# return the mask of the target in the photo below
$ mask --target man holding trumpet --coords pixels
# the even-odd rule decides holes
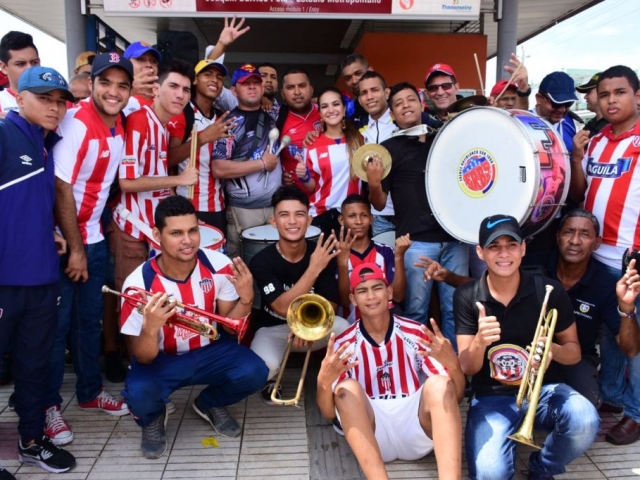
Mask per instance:
[[[199,249],[200,237],[195,208],[189,200],[179,196],[170,196],[159,203],[155,212],[154,238],[161,247],[161,253],[137,268],[127,279],[123,287],[123,293],[141,288],[141,302],[122,299],[121,332],[132,337],[133,358],[123,393],[126,402],[137,424],[142,427],[142,453],[147,458],[160,458],[167,446],[165,431],[167,416],[165,404],[173,391],[188,385],[208,385],[193,402],[194,411],[210,423],[218,435],[238,437],[243,429],[224,408],[238,402],[262,388],[267,378],[268,369],[260,358],[229,335],[227,325],[241,333],[253,301],[253,277],[240,257],[231,261],[219,252]],[[212,339],[194,332],[176,319],[179,306],[194,324],[217,324],[218,338]],[[206,310],[212,314],[210,318],[204,317],[196,309]],[[184,304],[195,307],[191,312]],[[140,302],[145,309],[138,309]]]
[[[465,436],[466,455],[469,463],[469,474],[471,479],[513,479],[516,459],[515,442],[506,437],[516,432],[530,404],[528,399],[520,410],[516,403],[518,384],[529,379],[523,378],[529,355],[524,348],[533,341],[547,343],[543,333],[537,340],[537,319],[546,315],[546,304],[557,311],[557,322],[548,357],[541,360],[548,366],[538,400],[531,394],[531,404],[537,403],[534,425],[550,432],[541,449],[531,454],[528,466],[529,479],[549,479],[564,472],[566,465],[584,453],[591,445],[598,431],[599,419],[596,409],[589,401],[566,384],[557,383],[556,363],[567,366],[577,363],[581,356],[572,306],[569,298],[559,282],[545,278],[550,291],[545,298],[542,278],[519,269],[526,249],[518,222],[512,216],[492,215],[481,222],[477,255],[487,263],[487,273],[480,279],[458,288],[454,295],[454,315],[461,367],[465,374],[471,376],[475,393],[468,414]],[[533,361],[534,375],[541,363]]]

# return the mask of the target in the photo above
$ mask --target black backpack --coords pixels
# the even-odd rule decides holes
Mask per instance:
[[[162,56],[162,62],[165,63],[174,58],[178,58],[187,61],[193,68],[201,58],[197,36],[191,32],[185,31],[176,31],[168,30],[161,33],[158,39],[157,49],[159,50]]]

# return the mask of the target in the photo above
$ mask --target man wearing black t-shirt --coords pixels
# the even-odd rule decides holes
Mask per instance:
[[[468,247],[452,238],[437,222],[428,201],[425,185],[425,173],[427,158],[434,137],[425,135],[413,136],[408,134],[393,136],[381,144],[391,153],[392,163],[389,175],[382,181],[382,160],[376,157],[368,164],[369,200],[376,209],[382,210],[390,193],[395,205],[402,205],[395,212],[396,238],[410,233],[412,243],[404,257],[407,280],[407,289],[405,301],[405,316],[424,324],[428,322],[428,311],[432,282],[423,282],[423,270],[415,265],[421,255],[430,257],[457,274],[468,275]],[[407,82],[392,86],[389,96],[389,104],[396,123],[401,130],[421,126],[421,102],[416,88]],[[438,287],[442,312],[442,331],[456,349],[456,341],[452,310],[453,287],[442,283]]]
[[[262,312],[258,322],[258,329],[250,348],[264,360],[269,370],[269,379],[273,378],[278,372],[282,357],[286,349],[290,330],[286,321],[287,311],[293,300],[304,294],[313,293],[320,295],[330,302],[335,311],[338,301],[335,258],[339,252],[337,240],[332,233],[325,241],[321,233],[317,244],[305,238],[306,231],[312,220],[308,213],[309,203],[307,195],[295,186],[283,186],[275,192],[272,199],[273,215],[269,221],[278,231],[278,241],[259,252],[250,262],[250,270],[261,293]],[[332,331],[339,335],[348,327],[347,320],[336,316]],[[269,382],[263,390],[263,400],[269,404],[274,382]],[[293,351],[306,351],[305,342],[296,337]],[[313,350],[324,348],[327,343],[328,337],[313,344]]]
[[[529,479],[548,479],[565,472],[565,466],[586,451],[594,440],[599,428],[599,419],[596,409],[587,399],[565,384],[553,383],[558,365],[573,365],[580,360],[580,347],[570,298],[558,282],[519,270],[526,248],[516,218],[504,215],[495,215],[482,220],[477,253],[487,263],[487,271],[481,279],[463,285],[454,293],[454,314],[461,366],[464,373],[472,378],[475,394],[468,412],[465,435],[465,446],[470,478],[510,478],[514,477],[515,442],[506,437],[517,430],[526,412],[527,403],[519,410],[516,405],[516,396],[528,358],[526,348],[534,337],[544,294],[544,283],[553,286],[547,308],[558,310],[558,318],[550,354],[551,362],[545,374],[535,418],[536,427],[549,431],[541,450],[529,455]]]

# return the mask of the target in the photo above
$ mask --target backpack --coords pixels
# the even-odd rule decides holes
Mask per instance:
[[[166,30],[159,35],[157,47],[162,56],[162,62],[165,63],[174,58],[178,58],[187,61],[193,69],[200,59],[200,55],[198,39],[192,32],[184,31],[178,31]]]

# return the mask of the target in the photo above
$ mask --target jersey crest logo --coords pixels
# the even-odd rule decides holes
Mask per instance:
[[[593,158],[589,156],[587,167],[587,174],[592,177],[612,179],[619,178],[625,173],[629,171],[632,158],[618,158],[615,163],[601,163],[595,162]]]
[[[590,306],[589,305],[585,303],[581,303],[580,307],[579,308],[580,312],[585,313],[586,313],[590,310]]]
[[[458,183],[462,191],[467,195],[473,198],[480,198],[488,195],[495,184],[497,176],[497,166],[492,154],[486,150],[481,148],[477,148],[469,151],[463,156],[458,166]]]
[[[199,285],[201,289],[205,294],[210,292],[212,290],[213,286],[213,280],[210,278],[203,278],[199,283]]]
[[[378,375],[379,387],[381,391],[387,392],[392,389],[391,388],[391,377],[388,371],[380,371]]]
[[[636,136],[638,135],[634,136],[632,143],[634,147],[640,147],[640,136]]]
[[[490,367],[490,377],[505,385],[514,386],[520,384],[528,359],[528,354],[525,349],[517,345],[511,344],[501,344],[489,349],[488,356]]]
[[[32,158],[27,155],[23,155],[19,157],[22,161],[22,164],[25,165],[32,166]]]

